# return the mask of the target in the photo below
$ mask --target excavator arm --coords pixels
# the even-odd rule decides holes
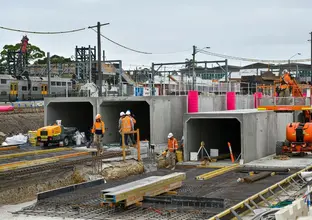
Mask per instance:
[[[278,90],[289,88],[293,97],[300,97],[304,98],[301,88],[298,85],[295,79],[291,75],[288,71],[284,71],[283,75],[280,78],[280,87]],[[311,114],[310,110],[303,110],[304,117],[304,121],[306,122],[310,122],[311,120]]]

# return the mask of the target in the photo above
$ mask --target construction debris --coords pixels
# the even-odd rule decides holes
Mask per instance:
[[[256,172],[257,171],[261,172],[261,171],[278,172],[288,172],[291,170],[287,168],[282,168],[274,167],[276,168],[270,167],[241,167],[236,170],[239,172],[248,172],[252,171]]]
[[[28,143],[27,142],[28,138],[27,136],[20,133],[20,134],[12,136],[13,137],[7,137],[3,143],[2,142],[2,146],[19,145]]]
[[[274,156],[273,159],[284,160],[288,160],[291,158],[289,156],[285,155],[276,155],[278,156]]]

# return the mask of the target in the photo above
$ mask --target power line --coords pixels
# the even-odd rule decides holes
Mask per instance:
[[[220,54],[204,50],[199,52],[206,55],[209,55],[224,58],[233,60],[237,60],[251,62],[256,62],[273,63],[285,63],[289,61],[290,60],[271,60],[259,59],[247,58],[232,56]],[[307,62],[311,60],[312,59],[299,59],[295,60],[292,60],[292,62]]]
[[[77,32],[82,31],[88,29],[86,28],[82,28],[70,30],[62,31],[45,31],[47,32],[41,31],[34,31],[17,29],[0,26],[0,29],[17,32],[25,33],[38,34],[42,34],[47,35],[52,34],[56,35],[57,34],[64,34]],[[111,42],[125,49],[138,53],[149,55],[160,55],[173,54],[185,52],[190,51],[190,49],[185,50],[181,51],[172,52],[162,53],[155,53],[142,51],[134,49],[131,48],[121,44],[107,37],[102,34],[100,34],[102,37]],[[91,29],[95,32],[97,33],[97,31],[92,28],[89,29]]]
[[[0,25],[0,29],[2,29],[10,31],[20,32],[24,33],[41,34],[64,34],[76,32],[82,31],[86,29],[87,28],[72,29],[74,30],[58,31],[53,32],[49,31],[47,32],[37,31],[32,31],[24,30],[9,28],[1,26]]]
[[[181,51],[175,52],[159,53],[157,53],[147,52],[134,49],[131,48],[121,44],[107,37],[102,34],[100,34],[102,37],[111,42],[125,49],[138,53],[149,55],[159,55],[172,54],[184,52],[189,51],[189,50],[190,49]],[[97,33],[97,31],[92,28],[91,28],[93,31]]]

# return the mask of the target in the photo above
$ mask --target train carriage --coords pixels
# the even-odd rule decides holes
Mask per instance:
[[[20,100],[20,101],[27,100],[43,100],[44,97],[48,96],[48,77],[30,77],[30,84],[26,77],[22,76],[22,80],[19,80],[10,75],[0,75],[0,102],[10,102]],[[73,88],[72,82],[70,78],[66,78],[52,77],[51,80],[51,88],[50,88],[52,96],[65,96],[66,93],[70,94],[72,92]]]

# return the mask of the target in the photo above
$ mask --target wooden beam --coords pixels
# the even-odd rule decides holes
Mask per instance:
[[[153,176],[136,181],[125,184],[112,188],[102,191],[104,203],[111,204],[121,204],[125,206],[128,206],[136,203],[142,201],[144,196],[155,196],[160,194],[165,193],[178,188],[182,186],[182,181],[186,179],[186,174],[181,172],[177,172],[164,176]]]

